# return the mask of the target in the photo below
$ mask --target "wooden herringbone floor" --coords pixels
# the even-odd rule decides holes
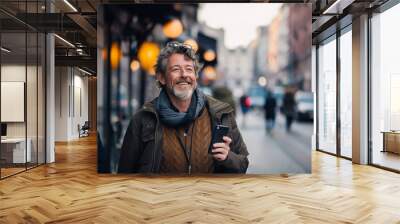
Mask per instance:
[[[80,141],[57,145],[56,163],[40,167],[7,179],[0,181],[0,223],[172,223],[381,223],[400,223],[400,175],[368,166],[353,165],[351,162],[318,152],[313,152],[313,174],[308,175],[195,177],[166,177],[160,178],[123,175],[100,175],[96,173],[96,140],[92,137]]]

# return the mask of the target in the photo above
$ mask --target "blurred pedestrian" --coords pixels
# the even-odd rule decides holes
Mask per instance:
[[[277,102],[272,92],[269,91],[266,98],[264,106],[265,115],[266,123],[266,129],[269,134],[273,128],[275,127],[276,112]]]
[[[283,99],[283,103],[282,108],[283,106],[283,112],[286,118],[286,131],[289,132],[291,131],[291,126],[296,114],[296,104],[293,91],[291,89],[287,89],[285,92]]]
[[[246,114],[249,112],[251,105],[250,97],[245,94],[243,94],[240,98],[240,105],[242,113],[242,126],[245,127],[246,125]]]

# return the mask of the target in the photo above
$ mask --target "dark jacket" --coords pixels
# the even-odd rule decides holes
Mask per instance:
[[[265,114],[265,118],[268,119],[273,119],[273,121],[276,117],[276,105],[277,107],[276,99],[272,96],[268,96],[266,99],[264,106]]]
[[[160,123],[158,115],[154,106],[155,99],[151,102],[145,104],[133,117],[127,129],[122,146],[121,151],[118,169],[118,173],[158,173],[162,157],[163,135],[163,127]],[[212,130],[218,124],[226,125],[230,127],[228,135],[232,140],[230,147],[230,151],[225,161],[215,161],[215,173],[245,173],[248,166],[248,151],[239,131],[234,116],[233,109],[227,104],[206,95],[206,106],[210,114]]]
[[[293,93],[287,92],[286,94],[285,92],[283,99],[283,103],[282,108],[283,106],[283,112],[286,116],[290,117],[294,117],[296,112],[296,102]]]

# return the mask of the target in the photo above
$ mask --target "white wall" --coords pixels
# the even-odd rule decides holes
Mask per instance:
[[[1,81],[12,81],[25,82],[25,76],[26,72],[25,69],[26,69],[25,65],[2,65],[1,68]],[[23,122],[9,122],[11,123],[7,123],[7,136],[10,137],[25,137],[25,123]],[[1,108],[1,110],[7,110],[7,108]]]
[[[31,149],[32,161],[36,163],[36,158],[39,158],[39,163],[44,163],[44,156],[45,144],[44,133],[45,135],[44,127],[45,123],[44,112],[44,96],[45,90],[43,89],[44,85],[42,67],[40,66],[34,66],[22,64],[3,64],[1,67],[1,81],[20,82],[24,82],[26,87],[26,98],[23,103],[24,104],[20,110],[24,115],[26,111],[26,120],[19,122],[7,122],[7,137],[12,138],[24,138],[26,135],[31,145],[29,146]],[[3,107],[0,109],[4,112],[13,113],[10,107]],[[2,98],[8,96],[3,94]],[[37,152],[40,155],[37,157]]]
[[[25,122],[24,116],[25,88],[25,82],[7,82],[1,81],[1,108],[3,108],[1,111],[1,122]],[[35,107],[36,109],[36,104]]]
[[[74,102],[74,106],[72,116],[73,117],[72,122],[72,127],[71,132],[70,134],[74,137],[72,138],[77,138],[79,134],[78,131],[78,127],[77,129],[78,124],[83,125],[85,121],[88,121],[88,104],[89,106],[88,99],[88,77],[86,76],[82,76],[82,73],[75,69],[74,72],[74,84],[73,82],[74,88],[73,96]]]
[[[36,68],[32,66],[28,66],[15,64],[13,65],[1,65],[1,81],[11,81],[26,82],[25,78],[26,74],[26,68],[29,76],[32,72],[36,74]],[[7,137],[25,137],[25,130],[26,122],[7,122]],[[36,98],[36,89],[26,89],[28,90],[32,90],[32,92],[28,91],[27,94],[28,97],[27,102],[29,103],[33,100],[30,98]],[[28,113],[28,122],[32,122],[36,118],[36,114],[32,117],[33,114]],[[28,128],[33,127],[33,124],[29,123]],[[9,108],[1,108],[1,110],[6,110]],[[36,103],[35,105],[30,105],[36,107]],[[36,119],[35,122],[36,124]],[[35,128],[36,131],[36,127]]]
[[[25,82],[25,65],[2,65],[1,68],[1,77],[2,81],[21,81]],[[29,70],[29,65],[28,68]]]
[[[56,77],[55,112],[56,127],[55,140],[58,141],[67,141],[79,138],[78,128],[78,124],[82,126],[86,120],[88,122],[88,78],[81,72],[75,68],[69,67],[56,67]]]

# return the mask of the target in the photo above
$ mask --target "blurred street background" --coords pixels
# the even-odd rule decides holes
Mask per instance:
[[[242,115],[238,115],[239,127],[250,153],[249,158],[249,167],[247,173],[258,174],[303,173],[311,172],[309,162],[311,154],[310,146],[311,144],[311,136],[313,132],[313,127],[312,123],[306,122],[297,122],[293,124],[292,130],[289,134],[285,130],[285,121],[283,116],[279,115],[277,118],[277,125],[271,133],[267,133],[264,127],[264,118],[262,114],[253,111],[248,114],[248,118],[246,118],[246,125],[241,124]]]
[[[314,131],[313,121],[314,115],[314,94],[311,90],[311,4],[192,4],[148,5],[144,4],[124,6],[106,5],[101,9],[98,27],[103,38],[99,40],[100,44],[101,59],[98,68],[98,83],[100,87],[98,107],[100,148],[99,152],[100,160],[110,161],[110,171],[115,170],[119,156],[119,150],[129,121],[133,114],[145,102],[157,96],[159,91],[156,86],[153,66],[160,50],[167,42],[174,40],[186,43],[196,50],[203,65],[199,75],[198,85],[205,93],[230,104],[236,109],[237,121],[244,139],[248,147],[250,163],[248,173],[298,173],[311,172],[311,136]]]

